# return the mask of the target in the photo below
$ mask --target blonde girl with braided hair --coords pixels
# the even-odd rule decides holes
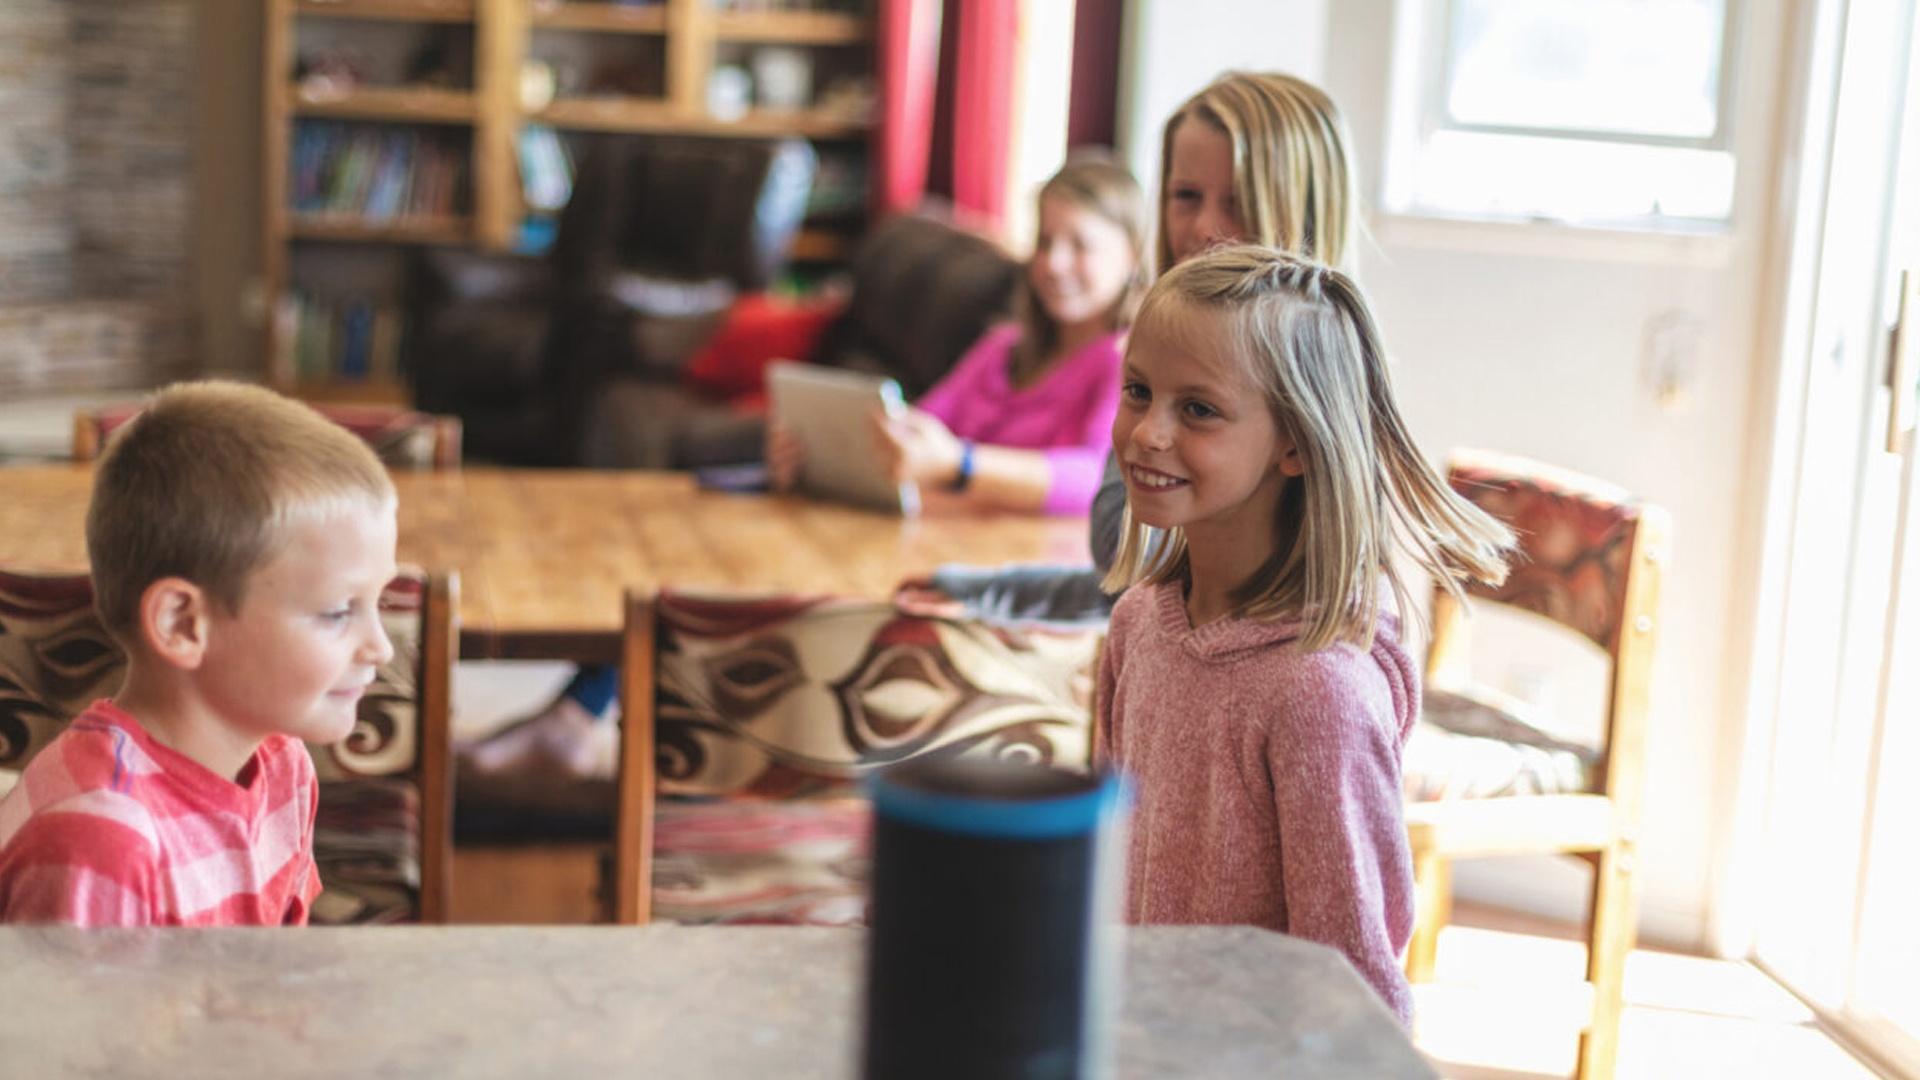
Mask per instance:
[[[1113,441],[1127,495],[1120,548],[1104,585],[1125,592],[1115,609],[1099,676],[1096,724],[1105,759],[1134,776],[1138,793],[1128,872],[1128,919],[1141,923],[1252,924],[1322,942],[1342,951],[1405,1023],[1412,1001],[1398,962],[1413,922],[1412,876],[1401,812],[1400,753],[1419,709],[1418,669],[1401,645],[1398,614],[1411,599],[1391,556],[1398,550],[1439,581],[1501,580],[1513,538],[1507,529],[1452,492],[1413,443],[1395,402],[1379,334],[1358,287],[1342,272],[1272,247],[1241,245],[1208,250],[1173,267],[1149,290],[1129,341]]]

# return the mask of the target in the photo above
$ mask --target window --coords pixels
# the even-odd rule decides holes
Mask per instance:
[[[1730,50],[1733,0],[1401,0],[1394,103],[1394,130],[1387,175],[1386,207],[1397,212],[1512,220],[1544,220],[1594,226],[1697,229],[1724,224],[1731,215],[1735,165],[1731,141]]]

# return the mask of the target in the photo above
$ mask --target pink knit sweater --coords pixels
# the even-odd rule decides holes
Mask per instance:
[[[1411,868],[1401,808],[1400,753],[1420,706],[1416,669],[1398,642],[1398,622],[1384,613],[1370,652],[1343,643],[1308,654],[1297,651],[1298,623],[1228,618],[1194,629],[1187,618],[1182,584],[1131,588],[1116,605],[1100,672],[1097,720],[1106,758],[1132,775],[1138,788],[1128,866],[1128,919],[1134,923],[1252,924],[1323,943],[1341,950],[1402,1021],[1411,1020],[1411,997],[1398,958],[1411,933],[1413,909]]]

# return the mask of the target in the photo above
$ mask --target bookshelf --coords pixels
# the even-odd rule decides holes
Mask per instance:
[[[529,124],[551,127],[562,142],[592,133],[675,133],[726,137],[798,135],[813,140],[837,189],[795,240],[791,255],[798,262],[825,266],[843,261],[864,221],[874,30],[870,0],[847,3],[710,0],[267,0],[263,73],[263,283],[267,306],[267,377],[277,388],[313,400],[403,402],[407,258],[422,246],[448,246],[503,253],[512,252],[531,213],[520,186],[521,134]],[[765,50],[802,55],[812,81],[809,99],[774,109],[756,89],[751,100],[715,116],[708,99],[717,68],[749,69]],[[523,72],[543,68],[554,85],[544,100],[523,101]],[[455,61],[421,79],[415,63],[391,58],[437,50]],[[625,70],[623,85],[599,85],[578,71]],[[355,70],[360,44],[387,70]],[[866,99],[830,90],[867,80]]]

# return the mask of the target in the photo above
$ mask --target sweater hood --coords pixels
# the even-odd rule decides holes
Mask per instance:
[[[1186,610],[1183,585],[1177,581],[1151,586],[1156,617],[1164,632],[1190,655],[1204,663],[1226,663],[1245,653],[1300,639],[1305,627],[1300,620],[1289,618],[1267,620],[1238,617],[1221,618],[1197,628],[1191,626]],[[1392,693],[1400,743],[1403,747],[1420,712],[1418,671],[1402,644],[1400,618],[1391,611],[1380,612],[1368,658],[1379,668]]]

